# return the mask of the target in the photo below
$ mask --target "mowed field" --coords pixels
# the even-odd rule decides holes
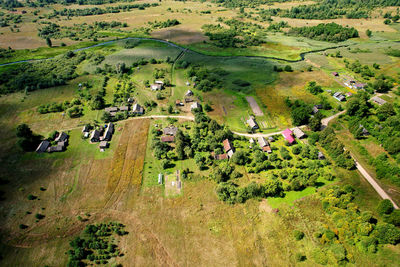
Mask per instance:
[[[2,190],[6,192],[5,199],[1,204],[1,214],[3,218],[1,229],[4,244],[2,250],[7,250],[6,254],[11,256],[5,260],[5,266],[30,266],[33,262],[42,264],[57,265],[66,261],[65,253],[68,242],[83,229],[84,224],[77,219],[78,215],[88,219],[88,222],[107,220],[120,220],[130,226],[121,216],[114,216],[112,210],[130,211],[139,194],[142,180],[142,173],[147,141],[147,135],[149,124],[149,120],[136,120],[117,125],[116,133],[112,141],[111,153],[103,158],[97,158],[98,149],[96,144],[90,145],[97,148],[95,154],[92,150],[87,153],[71,153],[79,149],[74,147],[75,141],[71,140],[67,151],[59,154],[43,155],[28,155],[14,164],[13,168],[7,168],[2,164],[2,178],[9,181]],[[60,246],[52,249],[60,258],[44,257],[43,246],[52,246],[55,242]],[[30,254],[31,249],[38,254],[34,257],[25,257],[13,258],[12,253]],[[34,217],[36,213],[44,214],[45,218],[37,222]],[[10,252],[11,247],[27,248],[25,250]],[[36,196],[36,200],[27,200],[28,193]],[[25,230],[18,229],[19,224],[24,224],[29,227]],[[80,135],[79,131],[70,134]]]

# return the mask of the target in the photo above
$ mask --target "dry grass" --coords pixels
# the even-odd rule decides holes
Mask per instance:
[[[314,80],[319,84],[323,86],[330,86],[335,85],[334,81],[325,73],[323,71],[303,72],[297,72],[286,73],[284,72],[280,74],[280,78],[277,83],[263,87],[258,87],[256,90],[256,94],[267,107],[270,117],[273,118],[275,125],[286,126],[291,126],[290,117],[290,112],[283,100],[287,97],[293,99],[301,99],[308,103],[315,101],[318,99],[305,90],[305,87],[308,82]]]

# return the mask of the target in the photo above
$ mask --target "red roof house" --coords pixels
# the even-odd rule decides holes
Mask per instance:
[[[229,140],[227,139],[226,138],[223,142],[223,144],[225,152],[229,152],[227,151],[232,150],[232,146]]]
[[[294,143],[295,141],[294,137],[293,136],[293,132],[288,128],[282,132],[282,134],[284,137],[289,143],[290,144]]]
[[[174,142],[174,136],[162,136],[161,138],[161,142]]]

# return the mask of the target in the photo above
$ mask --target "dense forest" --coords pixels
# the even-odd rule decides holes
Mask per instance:
[[[359,36],[358,32],[355,28],[351,27],[351,28],[341,26],[335,23],[329,23],[327,24],[320,24],[316,26],[307,27],[307,26],[304,27],[292,28],[289,30],[289,34],[293,35],[306,37],[312,39],[323,41],[334,42],[339,42],[344,41],[351,38],[357,37]]]

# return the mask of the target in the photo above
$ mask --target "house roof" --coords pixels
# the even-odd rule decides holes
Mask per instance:
[[[123,106],[119,107],[119,110],[122,111],[129,111],[129,106]]]
[[[268,153],[272,153],[272,151],[270,147],[271,146],[264,146],[262,149],[263,151]]]
[[[247,122],[252,129],[258,127],[257,123],[256,122],[253,117],[250,117],[247,121]]]
[[[320,151],[318,153],[318,158],[321,159],[325,158],[324,154]]]
[[[47,140],[43,140],[45,141],[42,141],[39,145],[36,150],[37,153],[42,153],[46,151],[50,144],[51,143]]]
[[[118,107],[109,107],[104,109],[106,110],[104,111],[109,112],[117,112],[118,111]]]
[[[177,134],[178,128],[172,125],[170,126],[169,126],[163,129],[163,133],[166,135],[170,135],[175,136]]]
[[[332,72],[333,77],[334,76],[338,76],[338,72]]]
[[[185,94],[185,96],[192,96],[193,94],[194,93],[190,90],[188,90]]]
[[[162,85],[160,84],[152,84],[151,87],[152,90],[158,90],[162,89]]]
[[[85,125],[82,130],[82,132],[89,132],[89,126],[87,125]]]
[[[162,136],[161,138],[161,142],[174,142],[175,137],[173,136]]]
[[[197,109],[200,108],[200,104],[198,102],[194,102],[191,106],[192,111],[193,109]]]
[[[260,146],[262,148],[269,145],[268,141],[263,137],[258,137],[257,142],[258,140],[258,143]]]
[[[282,132],[282,134],[287,141],[291,144],[294,142],[295,142],[295,140],[293,136],[293,132],[288,128]]]
[[[157,80],[156,79],[155,84],[159,84],[162,85],[165,83],[163,81]]]
[[[378,96],[375,96],[371,98],[371,100],[380,105],[382,105],[386,103],[386,101]]]
[[[295,136],[297,137],[295,138],[299,138],[299,139],[304,137],[305,135],[305,134],[300,128],[296,127],[295,127],[293,131]]]
[[[144,113],[144,111],[143,106],[142,108],[139,104],[135,104],[132,108],[132,112],[140,113]]]
[[[319,112],[319,111],[318,107],[315,106],[314,105],[312,110],[314,114]]]
[[[229,140],[227,139],[226,138],[223,142],[223,144],[225,152],[227,152],[233,149],[231,144]]]
[[[100,132],[97,130],[93,130],[95,131],[92,131],[90,138],[91,139],[99,139],[100,135]]]
[[[68,135],[64,132],[61,132],[57,137],[55,140],[56,142],[63,141],[67,140],[68,139]]]
[[[228,158],[231,158],[233,155],[234,154],[233,150],[229,150],[227,153]]]

